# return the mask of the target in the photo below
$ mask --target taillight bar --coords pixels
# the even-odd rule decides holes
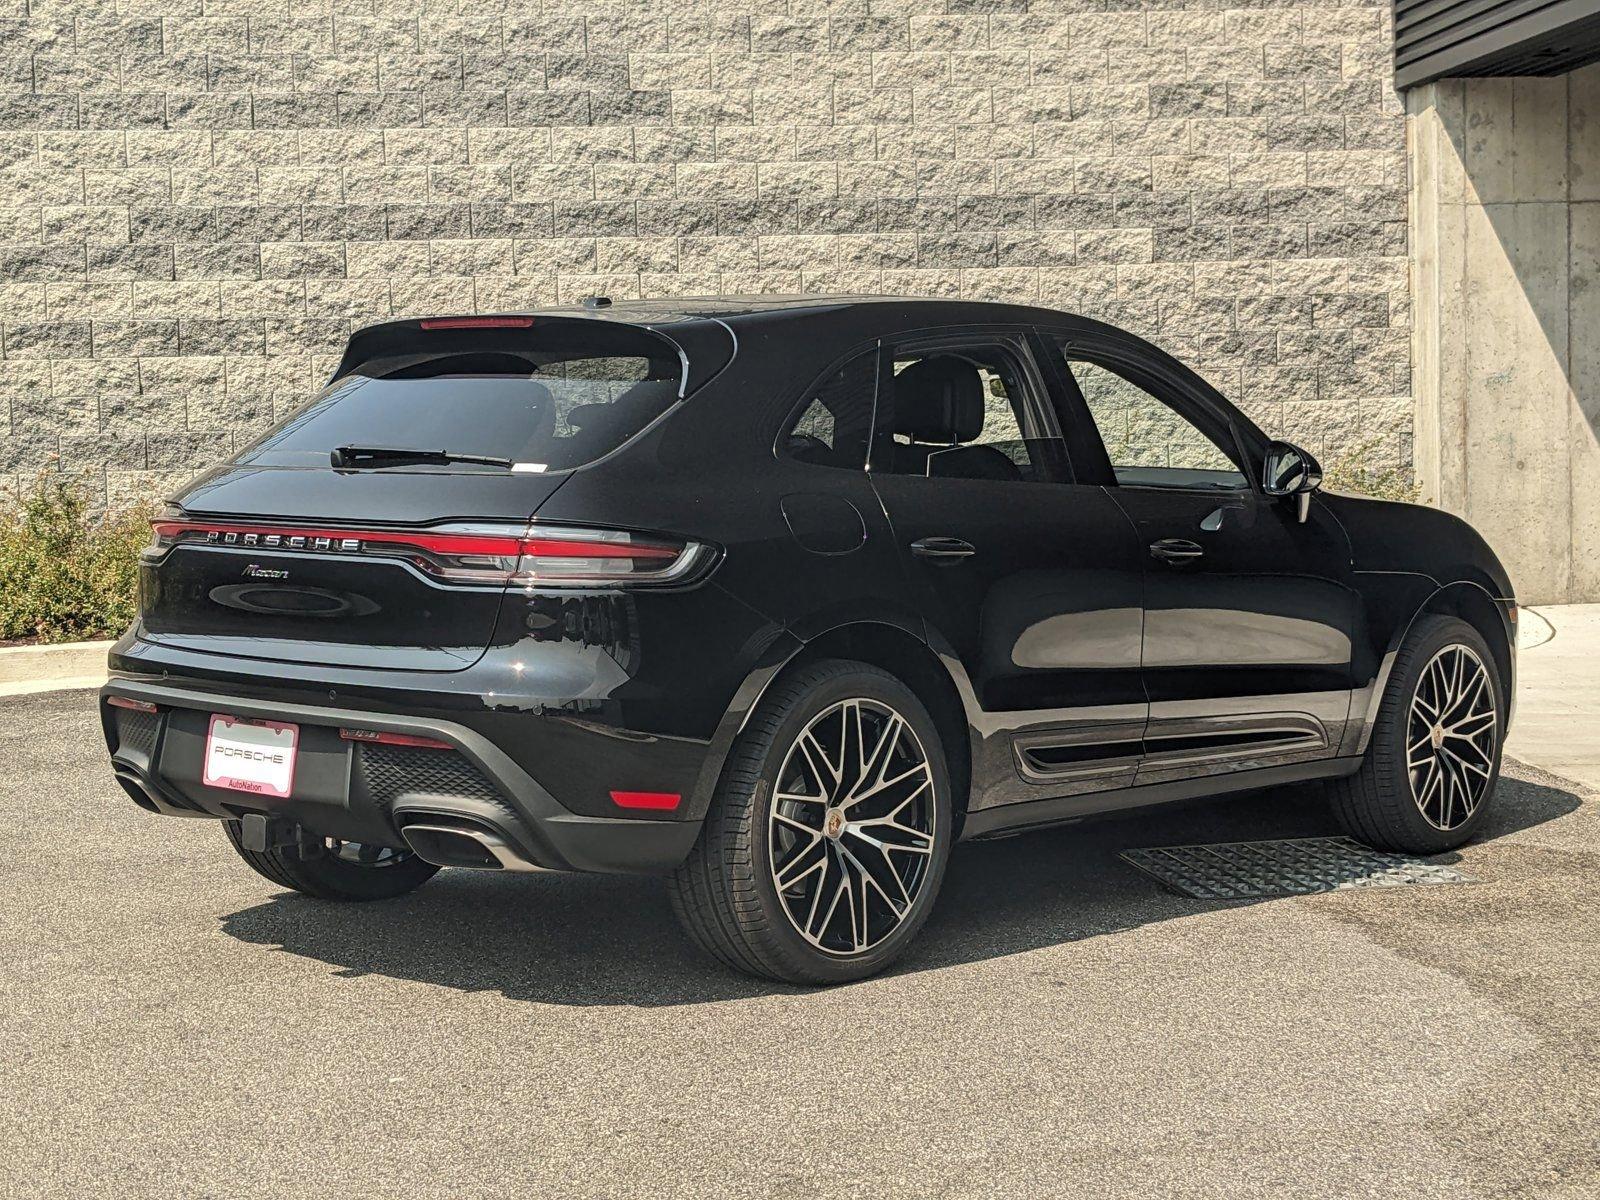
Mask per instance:
[[[680,551],[679,547],[588,540],[578,537],[459,534],[382,530],[336,530],[238,525],[156,520],[151,524],[158,537],[176,541],[190,533],[202,533],[204,543],[250,548],[361,552],[378,545],[409,547],[445,555],[474,556],[501,556],[511,554],[529,554],[541,557],[624,558],[674,558]]]
[[[152,522],[153,540],[146,554],[153,562],[180,545],[402,558],[421,571],[451,583],[503,586],[509,583],[548,587],[641,586],[680,585],[715,556],[701,543],[665,539],[623,531],[559,528],[499,532],[476,525],[428,530],[343,529],[200,521],[162,516]]]

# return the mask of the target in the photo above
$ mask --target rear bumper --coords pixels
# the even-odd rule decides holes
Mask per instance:
[[[444,718],[235,696],[163,682],[114,677],[101,691],[102,721],[115,775],[132,799],[147,810],[168,815],[232,820],[257,811],[291,819],[318,835],[404,848],[403,826],[445,818],[494,831],[530,862],[551,870],[640,873],[668,872],[684,860],[699,835],[701,820],[593,816],[576,813],[561,804],[493,740],[462,723]],[[301,727],[294,795],[283,801],[201,784],[205,730],[211,714],[289,721]],[[448,744],[449,750],[348,741],[339,736],[341,727],[428,738]],[[111,706],[112,695],[157,706],[154,713]]]

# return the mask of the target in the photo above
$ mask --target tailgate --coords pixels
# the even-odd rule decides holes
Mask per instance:
[[[152,642],[192,650],[277,661],[404,670],[460,671],[479,659],[492,641],[504,586],[459,585],[438,577],[437,563],[454,559],[475,533],[521,533],[534,510],[557,488],[562,477],[410,474],[406,473],[223,469],[186,497],[192,507],[202,497],[216,512],[187,507],[182,517],[168,523],[173,538],[164,552],[147,554],[139,566],[143,635]],[[338,522],[315,518],[328,512],[341,514]],[[230,515],[266,512],[272,517]]]

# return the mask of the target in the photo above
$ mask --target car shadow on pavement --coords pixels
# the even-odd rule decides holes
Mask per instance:
[[[349,977],[374,974],[469,991],[498,991],[509,999],[547,1004],[672,1006],[806,991],[732,973],[698,953],[676,926],[661,879],[558,874],[499,877],[447,870],[412,896],[366,906],[331,904],[288,893],[223,917],[223,932],[239,940],[330,964]],[[925,929],[892,973],[907,974],[1006,956],[1219,909],[1274,901],[1201,901],[1171,893],[1118,858],[1120,850],[1137,847],[1336,835],[1340,832],[1318,787],[1308,785],[1200,804],[1169,806],[1023,836],[957,846],[940,900]],[[1582,803],[1573,792],[1527,778],[1503,778],[1493,820],[1480,840],[1494,840],[1570,813]]]

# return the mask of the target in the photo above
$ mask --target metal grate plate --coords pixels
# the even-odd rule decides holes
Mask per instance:
[[[1133,849],[1122,852],[1121,858],[1180,894],[1199,899],[1239,899],[1308,894],[1355,888],[1472,883],[1478,881],[1453,869],[1410,856],[1374,850],[1348,838],[1315,838]]]

